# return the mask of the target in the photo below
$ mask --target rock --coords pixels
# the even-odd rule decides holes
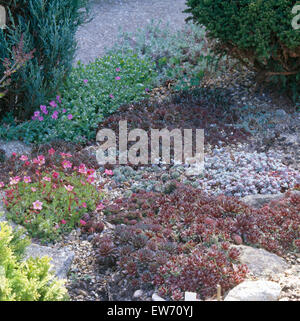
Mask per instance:
[[[141,297],[144,293],[143,291],[139,289],[140,290],[136,290],[133,295],[133,299],[137,299]]]
[[[6,141],[0,140],[0,145],[2,150],[4,150],[7,158],[11,157],[13,152],[19,155],[26,154],[30,154],[30,153],[32,149],[29,145],[25,145],[25,144],[19,141]]]
[[[55,249],[50,247],[37,245],[38,244],[31,244],[26,250],[25,255],[25,259],[28,259],[30,257],[36,258],[37,257],[49,256],[51,259],[51,263],[52,265],[51,270],[55,272],[56,276],[60,279],[63,279],[67,277],[67,274],[70,269],[75,254],[71,250],[66,247],[59,249]]]
[[[183,301],[200,301],[202,300],[198,300],[197,297],[197,293],[191,292],[185,292],[185,300]]]
[[[166,300],[162,298],[155,293],[152,295],[152,301],[166,301]]]
[[[224,300],[225,301],[278,301],[281,293],[281,288],[279,284],[269,281],[259,280],[257,281],[245,281],[241,283],[230,291]]]
[[[246,204],[255,208],[259,208],[268,203],[275,200],[279,200],[284,197],[285,194],[281,193],[277,194],[263,194],[253,195],[249,195],[243,198],[242,197],[242,201],[246,203]],[[293,191],[293,193],[298,194],[300,194],[300,192],[296,191]]]
[[[234,245],[231,247],[237,248],[240,252],[239,260],[242,264],[246,264],[251,272],[256,276],[263,276],[270,272],[273,273],[279,273],[285,271],[288,267],[288,265],[283,258],[280,257],[263,249],[255,248],[247,246],[241,245]]]

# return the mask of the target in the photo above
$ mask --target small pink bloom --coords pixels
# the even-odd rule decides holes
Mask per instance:
[[[42,207],[43,203],[38,200],[34,202],[33,203],[33,208],[36,210],[42,210]]]
[[[41,116],[37,118],[40,120],[38,121],[43,121],[45,119],[43,118],[45,117]]]
[[[63,218],[61,221],[62,224],[66,224],[66,222]]]
[[[34,192],[38,191],[37,190],[36,188],[32,187],[31,186],[31,191]]]
[[[113,171],[111,170],[105,169],[105,174],[111,176],[113,175]]]
[[[109,97],[112,99],[114,99],[114,95],[110,94]]]
[[[53,189],[57,189],[57,185],[55,184],[53,184],[52,187]]]
[[[49,104],[50,106],[54,108],[58,106],[57,105],[55,101],[51,101]]]
[[[64,185],[64,187],[65,187],[67,191],[71,192],[72,191],[74,187],[70,185],[66,185],[68,186]]]
[[[86,226],[86,222],[85,221],[81,219],[80,222],[80,224],[84,226],[85,224]]]
[[[62,112],[65,113],[68,111],[66,109],[62,109]]]
[[[0,184],[0,188],[3,188],[5,186],[4,182],[1,181]]]
[[[27,161],[28,159],[28,157],[24,155],[23,154],[20,158],[21,161]]]
[[[83,208],[86,208],[87,206],[86,202],[83,202],[82,205]]]
[[[89,176],[87,179],[88,184],[89,183],[93,183],[95,180],[96,179],[92,176]]]
[[[87,169],[86,168],[85,164],[81,164],[80,163],[78,172],[82,174],[86,174]]]
[[[51,178],[47,177],[43,177],[43,180],[46,181],[51,182]]]
[[[117,71],[115,72],[120,72],[121,69],[119,68],[114,69]]]
[[[84,79],[83,82],[86,83],[88,82],[88,79]]]
[[[65,160],[63,161],[62,162],[63,169],[64,167],[65,169],[68,168],[72,168],[72,163],[70,161]]]
[[[39,111],[35,111],[34,113],[34,117],[39,117],[40,116],[40,112]]]
[[[114,78],[117,80],[120,80],[121,78],[122,77],[118,76]]]
[[[21,179],[19,176],[15,176],[17,177],[10,178],[10,185],[14,185],[18,184]]]
[[[66,117],[70,120],[74,117],[72,116],[74,115],[70,114]]]
[[[46,164],[45,163],[45,157],[42,155],[41,155],[37,157],[39,164],[40,165]]]
[[[72,154],[66,153],[61,152],[60,154],[62,157],[63,158],[67,157],[68,158],[72,157]]]
[[[56,179],[59,177],[59,173],[57,172],[53,172],[52,175],[53,178]]]
[[[51,117],[53,118],[51,119],[57,119],[58,117],[58,112],[56,111],[54,111]]]
[[[58,96],[57,94],[56,99],[59,103],[61,103],[61,99],[59,95]]]
[[[88,169],[87,171],[87,175],[90,176],[94,174],[95,172],[95,170],[93,169]]]
[[[17,155],[14,151],[12,154],[13,157],[16,157]]]
[[[30,183],[31,181],[31,177],[27,176],[25,176],[24,179],[23,179],[25,183]]]
[[[55,150],[52,148],[48,150],[48,154],[51,155],[55,154]]]
[[[101,203],[99,203],[96,209],[98,211],[102,210],[106,207]]]

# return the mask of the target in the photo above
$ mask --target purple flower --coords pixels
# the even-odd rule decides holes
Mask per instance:
[[[74,117],[72,116],[74,115],[70,114],[66,117],[70,120]]]
[[[84,79],[83,82],[86,83],[88,82],[88,79]]]
[[[114,78],[117,80],[120,80],[121,78],[122,77],[118,76]]]
[[[120,72],[121,69],[119,68],[114,69],[117,71],[115,72]]]
[[[59,95],[57,97],[56,95],[56,100],[60,103],[61,103],[61,99]]]
[[[45,114],[48,114],[48,111],[46,106],[45,105],[41,105],[40,107],[41,111]]]
[[[63,113],[67,113],[65,112],[68,110],[64,109],[62,111]]]
[[[34,113],[34,117],[39,117],[40,116],[40,112],[39,111],[35,111]]]
[[[151,90],[149,88],[145,88],[145,91],[148,92]]]
[[[41,115],[38,119],[40,120],[38,121],[43,121],[44,119],[43,115],[42,117]]]
[[[58,111],[54,111],[51,117],[53,118],[51,119],[57,119],[58,117]]]
[[[55,101],[51,101],[49,104],[50,106],[55,108],[56,106],[57,108],[57,105]]]
[[[114,99],[114,95],[110,94],[109,97],[112,99]]]

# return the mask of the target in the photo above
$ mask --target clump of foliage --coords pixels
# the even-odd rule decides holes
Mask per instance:
[[[78,166],[74,166],[70,159],[73,155],[66,153],[57,154],[53,148],[48,151],[47,163],[45,156],[40,155],[30,161],[27,156],[23,155],[17,159],[17,155],[13,155],[15,165],[22,174],[15,176],[11,176],[8,183],[0,182],[1,186],[5,190],[4,203],[8,209],[7,218],[25,226],[31,236],[39,238],[43,241],[52,241],[57,239],[63,234],[68,232],[76,226],[84,225],[85,221],[81,219],[85,213],[96,210],[100,195],[94,183],[95,179],[95,170],[91,168],[87,168],[83,163]]]
[[[95,139],[97,126],[104,118],[117,110],[122,104],[136,101],[145,97],[155,75],[153,64],[147,59],[139,59],[136,54],[128,54],[125,56],[120,55],[106,56],[87,65],[79,64],[66,79],[60,95],[56,95],[56,99],[50,101],[48,105],[41,105],[39,109],[34,112],[32,120],[18,125],[13,123],[4,125],[0,128],[0,136],[6,139],[19,139],[27,142],[44,143],[49,141],[62,139],[66,141],[79,142],[85,143],[90,140]]]
[[[108,221],[117,225],[113,235],[104,234],[96,236],[93,241],[98,253],[99,266],[115,266],[127,281],[131,282],[131,289],[156,287],[160,294],[164,297],[176,300],[181,300],[185,291],[197,292],[203,299],[215,294],[217,283],[222,286],[223,292],[228,290],[243,280],[247,272],[247,267],[238,263],[238,252],[230,243],[260,246],[280,255],[284,254],[287,250],[299,252],[300,248],[299,214],[300,208],[300,196],[294,193],[287,193],[283,199],[272,203],[259,209],[255,209],[248,206],[234,197],[218,196],[209,196],[194,188],[178,184],[174,192],[169,194],[141,192],[133,194],[130,198],[118,199],[112,204],[106,204],[104,212]]]
[[[3,115],[4,112],[11,111],[20,119],[26,119],[32,114],[33,110],[53,96],[60,86],[64,78],[71,69],[76,46],[75,35],[78,26],[84,21],[85,13],[79,9],[86,7],[87,0],[55,0],[51,1],[31,0],[1,0],[0,3],[6,9],[8,18],[6,29],[0,29],[0,61],[5,61],[11,58],[12,48],[18,44],[23,38],[24,51],[29,52],[35,50],[34,57],[22,68],[11,75],[11,81],[6,95],[0,102],[0,111]],[[4,74],[6,67],[5,65],[0,65],[0,75]]]
[[[150,101],[143,101],[133,104],[128,104],[121,106],[118,112],[112,115],[99,124],[99,130],[103,128],[110,128],[115,131],[117,138],[118,136],[119,121],[126,119],[128,124],[128,130],[139,128],[148,132],[149,138],[151,128],[160,129],[166,128],[170,130],[178,128],[184,129],[188,128],[193,129],[204,129],[205,142],[212,145],[231,144],[247,140],[249,134],[243,128],[238,128],[234,125],[238,120],[237,116],[233,111],[229,112],[231,102],[227,97],[227,93],[220,90],[194,89],[195,90],[182,91],[170,97],[162,102]]]
[[[22,261],[24,251],[29,242],[26,238],[23,237],[21,231],[12,231],[12,228],[6,223],[0,223],[0,301],[60,301],[68,299],[67,291],[64,286],[64,282],[55,279],[52,272],[49,272],[50,266],[50,258],[46,257],[40,258],[30,258],[25,261]]]
[[[204,26],[208,32],[209,37],[216,41],[215,51],[223,55],[227,55],[239,60],[243,64],[249,68],[257,72],[258,80],[273,80],[281,83],[285,89],[293,89],[294,96],[298,90],[300,75],[299,63],[300,59],[300,33],[293,29],[291,24],[293,19],[292,9],[296,1],[278,0],[261,1],[251,0],[227,1],[219,0],[215,1],[199,0],[188,0],[187,3],[188,8],[186,12],[192,15],[188,18],[193,20],[196,24]]]
[[[168,25],[164,25],[160,22],[151,21],[143,30],[138,30],[134,33],[121,32],[115,44],[107,50],[107,54],[121,53],[125,55],[129,52],[133,51],[141,57],[151,59],[155,64],[155,69],[157,72],[156,84],[164,83],[169,80],[175,81],[175,88],[178,90],[199,84],[207,69],[209,64],[213,62],[214,58],[209,51],[204,28],[190,23],[185,26],[183,30],[175,31]]]

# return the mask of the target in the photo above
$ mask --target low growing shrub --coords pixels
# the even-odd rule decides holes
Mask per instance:
[[[216,40],[216,44],[215,51],[223,55],[227,55],[237,59],[242,63],[257,72],[258,80],[273,80],[280,83],[285,89],[292,89],[294,96],[299,92],[298,85],[299,87],[300,71],[299,67],[300,55],[299,51],[300,45],[300,33],[292,28],[292,21],[294,16],[291,9],[296,5],[296,1],[290,0],[270,0],[266,1],[248,0],[231,1],[217,0],[188,0],[187,3],[188,8],[186,12],[192,15],[187,19],[192,19],[196,24],[204,26],[208,32],[209,37]]]
[[[30,258],[25,261],[22,261],[24,250],[29,243],[28,239],[24,239],[19,232],[13,232],[11,227],[6,223],[2,222],[0,225],[0,301],[60,301],[68,299],[67,291],[64,287],[64,282],[56,280],[51,272],[49,272],[50,266],[50,258],[46,257],[40,258]]]

